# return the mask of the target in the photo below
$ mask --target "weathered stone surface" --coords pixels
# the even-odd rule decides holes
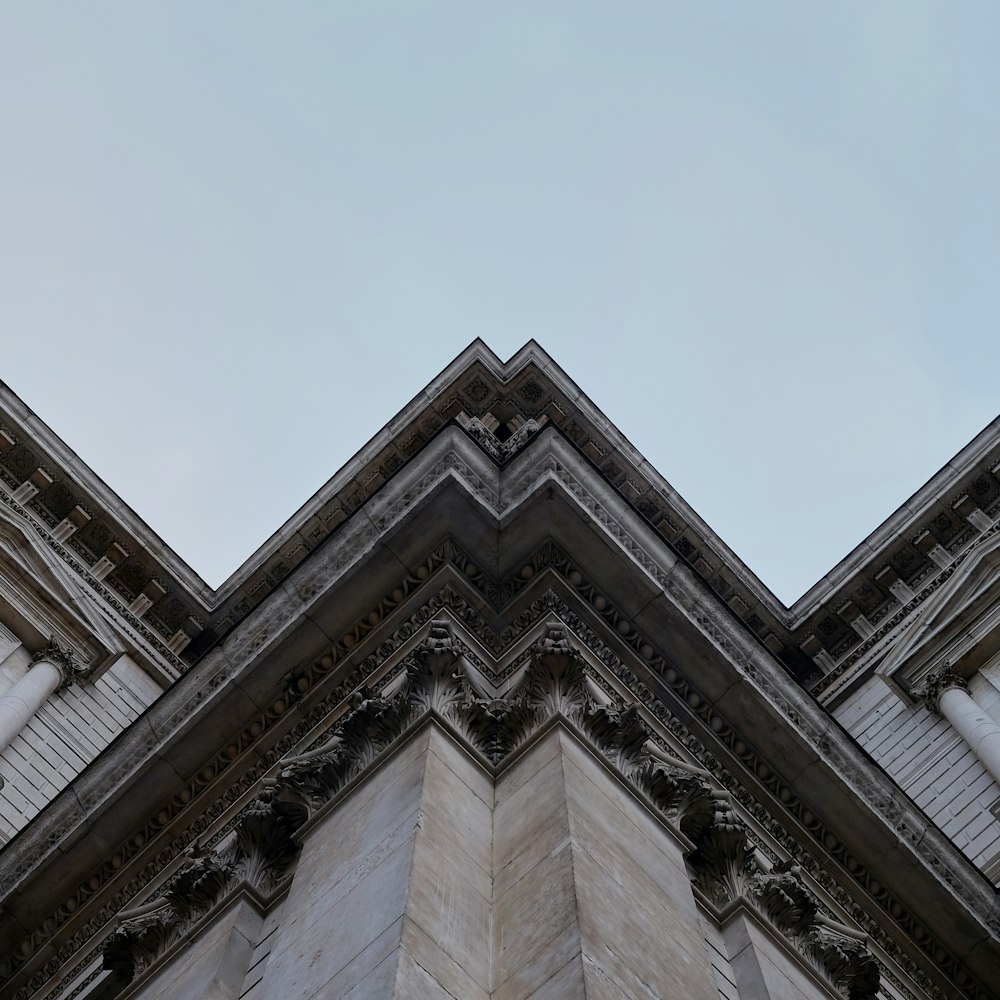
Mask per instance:
[[[757,923],[745,913],[740,912],[733,915],[723,926],[723,935],[741,1000],[814,1000],[821,992],[815,980],[793,961]]]
[[[480,795],[487,791],[473,761],[457,752],[440,731],[426,726],[364,785],[305,833],[301,864],[285,907],[290,917],[280,929],[262,984],[263,995],[305,1000],[314,995],[337,997],[359,988],[397,990],[369,996],[416,996],[428,978],[472,1000],[489,998],[489,934],[492,885],[489,867],[489,846],[492,836],[491,807]]]
[[[510,796],[503,795],[506,775],[499,781],[494,822],[495,893],[494,908],[494,986],[498,1000],[522,1000],[538,991],[555,975],[587,986],[580,996],[668,996],[672,990],[685,997],[715,1000],[715,989],[690,885],[677,841],[663,828],[657,829],[641,805],[564,731],[554,731],[510,770],[509,778],[520,785]],[[545,761],[539,768],[532,754]]]
[[[195,997],[205,1000],[236,1000],[240,996],[246,972],[263,923],[261,915],[255,905],[244,899],[238,899],[187,947],[177,953],[165,968],[134,995],[134,1000],[190,1000]]]
[[[213,915],[238,891],[274,908],[247,975],[248,1000],[417,995],[484,998],[703,996],[701,948],[730,976],[721,933],[701,943],[692,891],[710,923],[746,906],[779,950],[751,952],[767,988],[872,1000],[879,985],[907,1000],[965,995],[992,1000],[1000,926],[993,887],[952,848],[962,830],[971,859],[989,865],[1000,828],[990,813],[995,795],[978,784],[942,831],[861,751],[799,683],[817,665],[830,706],[863,683],[895,637],[926,637],[921,674],[942,649],[934,636],[960,638],[972,696],[979,699],[1000,640],[980,641],[976,623],[992,623],[1000,561],[953,527],[950,509],[988,536],[982,517],[1000,512],[1000,437],[945,477],[984,476],[973,510],[942,480],[910,511],[791,610],[781,607],[534,344],[506,365],[478,345],[402,414],[217,593],[204,586],[62,448],[62,476],[81,475],[98,508],[76,539],[102,532],[100,547],[69,552],[66,513],[79,499],[71,482],[59,512],[6,503],[18,488],[0,457],[0,505],[18,540],[0,559],[45,550],[41,575],[24,563],[7,579],[38,597],[36,628],[66,624],[79,636],[54,566],[100,606],[99,643],[116,635],[168,688],[135,725],[51,803],[0,856],[0,882],[9,890],[0,913],[0,981],[16,1000],[63,1000],[110,956],[98,988],[131,971],[135,993],[161,980],[181,953],[213,963]],[[150,593],[154,571],[175,600],[177,642],[204,628],[182,661],[139,622],[135,594]],[[49,769],[56,739],[24,740],[37,761],[12,746],[10,756],[41,809],[59,786]],[[943,577],[925,579],[921,561],[885,568],[909,582],[890,591],[911,604],[898,613],[864,574],[899,549],[931,553]],[[899,741],[880,742],[886,699],[866,704],[868,747],[895,754]],[[909,626],[935,592],[951,594],[934,618],[947,632]],[[113,547],[135,549],[133,582],[102,564]],[[52,454],[52,441],[17,410],[16,430]],[[316,757],[300,751],[336,717],[340,722]],[[945,549],[906,536],[927,529],[931,509]],[[104,722],[81,701],[73,710],[97,730]],[[104,587],[104,578],[131,591],[122,601]],[[15,438],[0,426],[0,453],[7,455]]]
[[[714,985],[687,873],[684,869],[680,846],[662,829],[651,839],[649,817],[627,792],[575,746],[568,737],[563,737],[567,800],[575,864],[575,881],[587,983],[605,981],[630,996],[668,994],[671,989],[691,999],[714,1000]],[[660,944],[650,947],[650,938]]]
[[[427,737],[425,733],[414,745],[411,753],[401,754],[384,766],[356,799],[351,796],[306,834],[299,868],[284,908],[289,917],[277,932],[275,944],[262,984],[263,995],[305,1000],[321,988],[332,989],[338,975],[349,990],[398,948],[418,817],[423,774],[427,760]],[[350,964],[350,974],[341,976]]]
[[[591,996],[584,981],[583,961],[580,953],[576,953],[571,960],[564,965],[540,986],[524,1000],[582,1000]],[[500,997],[499,991],[495,996]]]

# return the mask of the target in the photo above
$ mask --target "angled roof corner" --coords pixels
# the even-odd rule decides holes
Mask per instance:
[[[85,574],[115,544],[116,564],[103,583],[105,590],[118,593],[126,607],[145,578],[164,582],[168,594],[146,618],[162,644],[190,641],[183,658],[194,662],[360,508],[443,428],[464,418],[487,418],[503,438],[526,420],[543,417],[719,596],[757,640],[782,659],[797,679],[818,681],[856,655],[870,629],[892,618],[904,592],[927,586],[944,559],[968,545],[1000,510],[1000,480],[992,474],[1000,465],[1000,418],[988,427],[937,475],[789,609],[763,583],[650,464],[539,344],[532,339],[505,362],[477,338],[420,392],[253,553],[218,589],[211,588],[6,387],[0,384],[0,428],[10,431],[10,440],[31,442],[30,456],[0,444],[0,488],[15,491],[33,462],[52,470],[56,489],[42,491],[26,505],[40,535],[49,535],[70,502],[82,505],[93,518],[71,536],[48,544]],[[981,478],[986,488],[975,493]]]
[[[0,506],[0,550],[4,555],[4,563],[0,570],[0,589],[8,609],[29,627],[43,645],[53,639],[70,648],[91,669],[99,671],[125,650],[120,638],[102,616],[77,576],[54,556],[37,534],[7,508]]]

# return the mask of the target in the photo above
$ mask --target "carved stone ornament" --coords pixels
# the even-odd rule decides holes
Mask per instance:
[[[114,971],[120,980],[128,982],[154,964],[179,938],[183,917],[164,899],[155,906],[123,912],[118,926],[106,941],[104,951],[104,968]]]
[[[696,851],[688,858],[696,873],[695,884],[707,900],[718,909],[741,900],[751,907],[787,939],[824,980],[848,1000],[875,1000],[880,984],[880,967],[867,945],[867,936],[822,914],[816,897],[803,882],[801,868],[787,862],[768,869],[749,841],[746,828],[734,814],[731,804],[719,793],[715,815],[700,837]]]
[[[86,678],[89,674],[88,669],[79,663],[75,655],[71,650],[57,642],[54,636],[46,648],[33,654],[31,658],[32,663],[45,662],[51,663],[59,669],[62,677],[58,690],[63,690],[77,680]]]
[[[150,965],[189,927],[238,884],[249,883],[265,896],[279,885],[297,856],[294,832],[406,732],[430,714],[457,733],[495,767],[557,716],[580,735],[696,846],[690,859],[700,893],[717,908],[739,898],[750,902],[847,1000],[874,1000],[880,970],[859,933],[826,918],[795,867],[763,869],[728,793],[712,786],[706,772],[670,755],[654,742],[637,709],[613,703],[589,676],[582,655],[571,646],[563,623],[549,623],[529,651],[528,662],[520,680],[504,698],[490,698],[471,677],[448,622],[433,621],[427,635],[406,660],[401,682],[386,696],[361,688],[353,697],[351,707],[327,742],[306,754],[286,759],[277,777],[266,780],[256,800],[243,812],[234,834],[211,856],[192,858],[164,888],[156,901],[124,918],[105,948],[105,964],[129,980]]]
[[[205,853],[196,846],[188,850],[180,867],[161,888],[158,896],[147,904],[121,913],[119,925],[104,944],[104,967],[115,971],[120,980],[127,983],[148,969],[199,920],[238,887],[246,887],[266,900],[282,882],[297,857],[298,847],[291,836],[305,818],[305,813],[294,806],[276,801],[274,780],[264,783],[257,796],[243,813],[232,835],[214,851]]]
[[[968,685],[966,679],[954,671],[947,662],[926,677],[922,684],[913,690],[914,697],[923,702],[933,711],[937,712],[940,696],[947,690],[953,688],[968,690]]]
[[[867,947],[865,936],[820,914],[818,900],[804,884],[798,867],[763,869],[743,824],[736,816],[728,793],[711,787],[706,772],[671,757],[654,743],[636,708],[610,704],[586,673],[582,656],[571,646],[562,623],[551,623],[530,651],[529,663],[519,683],[507,697],[490,699],[479,691],[464,668],[447,622],[433,622],[427,639],[415,650],[407,664],[404,682],[387,700],[363,694],[332,740],[316,751],[288,763],[279,780],[285,794],[298,794],[310,809],[318,808],[411,724],[430,711],[448,722],[496,765],[556,715],[569,723],[658,809],[698,846],[692,857],[700,890],[718,906],[743,897],[787,938],[832,986],[850,1000],[874,1000],[879,984],[879,966]]]
[[[543,415],[539,419],[531,418],[526,420],[505,440],[501,440],[489,426],[478,417],[470,417],[463,412],[457,416],[458,421],[468,434],[494,459],[501,462],[506,461],[519,451],[545,424],[548,418]]]

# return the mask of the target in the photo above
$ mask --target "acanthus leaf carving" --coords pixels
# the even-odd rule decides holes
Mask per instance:
[[[770,872],[758,871],[753,877],[750,892],[759,909],[774,926],[786,933],[802,934],[806,932],[817,917],[818,905],[815,896],[807,889],[802,880],[802,869],[797,865],[780,865]]]
[[[134,976],[168,948],[180,932],[235,885],[247,882],[266,894],[278,884],[294,862],[297,853],[294,832],[422,718],[432,713],[453,727],[496,766],[553,718],[561,717],[695,845],[689,857],[696,884],[708,902],[720,908],[742,898],[768,921],[848,1000],[874,1000],[880,970],[862,935],[824,916],[796,866],[765,868],[728,793],[711,785],[707,772],[672,756],[655,743],[636,706],[619,705],[598,688],[561,622],[548,622],[541,638],[529,648],[524,673],[504,697],[489,698],[475,682],[449,623],[436,619],[405,661],[401,683],[386,695],[361,687],[330,739],[309,753],[285,759],[277,778],[264,780],[256,799],[244,810],[233,834],[213,858],[194,857],[171,881],[149,914],[138,914],[123,923],[108,942],[105,962]]]
[[[161,899],[154,908],[144,908],[144,912],[132,911],[123,912],[119,925],[104,943],[103,967],[113,971],[121,981],[127,983],[155,963],[179,937],[183,916],[165,899]]]
[[[803,938],[803,951],[813,958],[818,968],[839,992],[851,1000],[874,1000],[878,991],[880,982],[880,972],[878,963],[867,947],[867,936],[818,914],[815,922]]]
[[[718,906],[750,894],[750,888],[758,871],[754,848],[748,836],[746,827],[735,814],[731,801],[726,793],[715,793],[713,815],[697,837],[697,846],[689,861],[697,872],[696,885]]]
[[[168,900],[177,914],[200,914],[208,911],[223,892],[227,889],[235,874],[236,868],[232,858],[214,853],[203,854],[196,850],[189,852],[181,869],[172,876],[162,889],[162,896]]]
[[[735,814],[731,805],[720,797],[713,821],[702,834],[689,860],[695,872],[695,883],[707,899],[718,908],[742,900],[768,921],[845,1000],[876,1000],[880,982],[880,966],[867,945],[867,936],[823,914],[816,896],[804,883],[801,869],[792,863],[779,864],[769,870],[754,848],[743,823]]]
[[[579,715],[580,727],[616,768],[629,775],[642,766],[648,757],[647,747],[650,741],[650,735],[635,706],[624,708],[618,705],[588,705]]]
[[[471,742],[481,750],[494,765],[498,764],[527,739],[540,725],[543,719],[537,708],[505,698],[475,698],[465,706],[463,715],[466,733]]]
[[[206,851],[195,845],[186,853],[179,868],[163,884],[156,898],[143,905],[121,913],[119,925],[105,941],[103,964],[126,983],[147,970],[201,918],[209,912],[237,886],[244,885],[267,897],[295,861],[299,849],[293,835],[305,818],[305,811],[295,805],[280,801],[276,794],[276,782],[265,782],[255,798],[242,813],[234,831],[216,850]]]
[[[542,712],[546,718],[559,714],[576,722],[588,706],[589,694],[581,654],[570,646],[565,629],[560,623],[548,623],[542,637],[532,645],[529,664],[518,690],[518,697],[521,702]]]
[[[405,696],[411,712],[416,716],[430,710],[461,729],[464,714],[470,704],[481,698],[481,694],[472,684],[467,671],[459,664],[460,650],[455,641],[450,624],[442,621],[432,621],[427,636],[417,647],[406,665]]]
[[[258,795],[245,811],[235,832],[235,840],[227,863],[238,878],[265,894],[277,884],[296,859],[299,849],[294,837],[295,832],[307,817],[307,811],[298,803],[280,799],[276,780],[265,781]]]
[[[384,642],[374,651],[335,689],[334,696],[326,700],[324,714],[328,714],[351,689],[372,675],[380,662],[409,640],[444,608],[481,640],[488,649],[505,648],[515,643],[526,630],[536,627],[546,615],[557,614],[572,632],[575,640],[580,642],[625,685],[655,718],[667,725],[673,735],[712,770],[713,779],[731,790],[744,809],[759,820],[788,852],[796,850],[794,840],[762,806],[739,784],[734,784],[729,775],[698,741],[665,709],[627,663],[620,660],[608,650],[592,627],[551,591],[539,596],[501,632],[494,631],[481,612],[481,605],[471,603],[446,584],[426,604],[411,615],[388,641]],[[19,991],[18,996],[26,1000],[28,992],[39,989],[46,978],[53,975],[58,961],[64,961],[90,936],[98,935],[115,913],[145,882],[159,874],[193,837],[203,833],[211,821],[262,778],[263,773],[307,733],[306,722],[300,722],[301,732],[287,738],[279,753],[255,766],[212,807],[214,811],[207,821],[202,817],[181,832],[170,844],[170,852],[165,851],[145,867],[131,883],[76,932],[70,943],[63,945],[59,956],[35,972],[32,980]],[[929,996],[944,997],[908,955],[900,952],[896,944],[877,923],[861,911],[841,886],[808,855],[799,857],[815,881],[863,924],[874,940],[919,983]],[[493,732],[499,729],[494,711],[507,723],[513,714],[506,699],[485,699],[482,705],[475,706]],[[560,568],[564,576],[572,567],[559,550],[548,541],[541,554],[532,561],[536,571],[548,566],[551,559],[561,558]],[[51,935],[56,917],[32,931],[32,940],[39,945]],[[23,963],[11,952],[0,965],[0,976],[6,976]],[[684,697],[688,683],[680,677],[672,687]],[[920,927],[904,909],[902,920],[907,928]],[[896,984],[891,965],[882,969],[883,976]],[[75,902],[86,899],[87,890],[78,887]],[[991,918],[986,925],[995,930],[998,922]],[[502,760],[505,754],[498,753],[490,759]],[[314,712],[313,724],[323,718]],[[912,996],[908,991],[902,989],[901,996]],[[652,751],[660,749],[651,743],[648,749]],[[980,991],[969,995],[985,997]],[[465,564],[461,561],[456,564],[461,570]],[[689,821],[690,811],[685,814],[685,822]],[[98,940],[95,944],[98,951],[102,945]],[[63,914],[58,920],[68,919]],[[533,723],[525,728],[534,729]],[[495,594],[489,600],[495,602]]]
[[[968,684],[965,678],[955,672],[950,663],[946,662],[927,676],[921,684],[912,691],[914,697],[923,702],[933,711],[937,711],[940,697],[947,690],[953,688],[968,690]]]
[[[312,814],[370,763],[403,732],[411,716],[409,702],[398,693],[389,697],[374,694],[365,686],[352,697],[351,708],[330,740],[315,750],[285,760],[277,782],[278,797],[283,802],[290,804],[297,801]]]

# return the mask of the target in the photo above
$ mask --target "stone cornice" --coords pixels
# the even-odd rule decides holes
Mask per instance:
[[[47,588],[53,599],[62,596],[62,606],[74,609],[73,616],[84,614],[86,625],[91,634],[100,637],[107,648],[119,652],[121,648],[120,636],[128,640],[162,683],[171,683],[181,672],[184,665],[159,636],[130,611],[115,592],[102,583],[76,555],[54,537],[49,530],[29,509],[16,502],[0,482],[0,517],[18,530],[31,550],[42,553],[39,557],[51,565],[53,576],[59,579],[58,585]],[[84,593],[78,595],[74,592],[79,589]]]
[[[897,597],[882,590],[874,577],[888,563],[907,564],[900,572],[912,583],[938,572],[909,542],[920,532],[934,532],[954,557],[976,533],[952,509],[962,499],[995,511],[1000,487],[991,471],[1000,457],[1000,421],[994,422],[880,528],[789,609],[785,608],[682,498],[645,460],[539,346],[532,341],[505,363],[477,340],[419,394],[309,501],[279,529],[217,591],[209,587],[92,473],[10,390],[0,384],[0,425],[6,425],[7,452],[0,456],[0,479],[13,489],[38,463],[53,471],[59,511],[75,502],[94,522],[68,542],[80,571],[101,554],[88,547],[88,533],[119,542],[130,559],[130,582],[114,574],[97,591],[123,610],[150,574],[164,580],[168,596],[133,629],[170,656],[193,637],[184,665],[200,656],[262,600],[434,438],[440,429],[461,416],[488,455],[504,462],[544,424],[553,427],[599,470],[621,502],[635,509],[733,609],[750,630],[800,677],[828,672],[832,662],[812,665],[813,645],[840,664],[846,655],[854,661],[867,640],[853,631],[852,618],[841,618],[836,609],[857,600],[873,618],[896,617]],[[482,420],[496,410],[505,421],[514,413],[523,422],[509,439],[493,441]],[[32,518],[38,527],[55,527],[44,494],[30,500]]]
[[[921,855],[946,874],[951,855],[945,842],[935,844],[933,831],[909,818],[888,780],[875,773],[832,727],[808,696],[789,687],[779,666],[708,598],[695,577],[676,563],[668,573],[642,546],[655,548],[655,538],[637,518],[628,527],[612,518],[599,499],[588,499],[583,485],[589,474],[570,451],[558,442],[538,451],[545,438],[543,433],[535,446],[535,461],[511,465],[512,487],[503,489],[507,511],[527,501],[548,483],[557,484],[584,510],[592,511],[603,536],[628,552],[633,564],[656,577],[703,634],[709,635],[727,662],[738,663],[752,686],[773,702],[777,714],[813,741],[819,757],[830,758],[829,769],[851,779],[852,773],[865,776],[859,790],[872,809],[885,811],[887,823],[906,833],[906,844],[926,845]],[[397,502],[386,496],[367,522],[369,528],[356,527],[356,543],[330,554],[328,564],[312,564],[309,576],[299,578],[297,588],[285,591],[290,607],[279,614],[277,608],[245,624],[242,636],[235,634],[215,672],[203,672],[186,715],[181,689],[155,706],[150,718],[160,732],[171,734],[187,728],[185,720],[192,710],[206,710],[213,694],[247,672],[301,617],[316,594],[314,581],[322,579],[329,588],[370,545],[370,539],[420,507],[422,498],[449,482],[475,492],[484,511],[499,495],[489,472],[490,464],[475,447],[468,459],[485,464],[477,473],[465,462],[455,467],[456,452],[447,451],[448,440],[442,439],[446,467],[400,482]],[[621,617],[607,600],[600,616],[636,653],[702,719],[702,705],[710,713],[715,696],[700,694],[655,650],[641,628]],[[152,754],[163,754],[163,742],[150,730],[135,745],[135,762],[128,751],[121,756],[128,767]],[[87,788],[86,775],[78,790],[85,809],[99,810],[100,798]],[[966,875],[950,874],[952,890],[966,893],[974,887]],[[120,788],[126,776],[124,772],[97,776]],[[60,842],[74,821],[55,824]],[[720,733],[732,729],[723,712],[719,717]],[[491,644],[508,642],[503,636],[490,638],[488,629],[482,633]],[[195,677],[184,686],[190,699]],[[589,583],[572,584],[585,594]],[[21,853],[21,864],[37,864]],[[391,600],[386,608],[396,607],[402,598]],[[429,574],[413,573],[416,582]],[[967,900],[975,907],[975,891]],[[816,836],[827,836],[822,827]]]
[[[984,474],[991,478],[1000,450],[1000,416],[984,428],[941,469],[849,553],[820,580],[792,605],[791,612],[800,620],[809,613],[809,609],[827,601],[864,568],[871,567],[873,562],[885,562],[886,551],[899,541],[908,542],[938,516],[948,501],[962,492],[978,494],[979,490],[966,490],[964,485]],[[990,483],[991,491],[996,496],[995,484]]]
[[[121,981],[130,982],[153,968],[175,943],[184,938],[190,929],[219,907],[220,902],[239,892],[247,892],[264,906],[278,895],[298,854],[299,846],[293,835],[302,823],[304,812],[301,808],[276,801],[276,785],[265,781],[249,805],[243,810],[231,836],[216,850],[202,850],[195,846],[187,851],[180,866],[160,889],[154,900],[139,907],[121,912],[115,928],[103,945],[104,966],[115,972]]]
[[[903,835],[900,858],[913,868],[912,876],[946,881],[946,891],[984,922],[991,918],[984,884],[956,862],[955,853],[882,774],[874,770],[807,695],[790,685],[780,666],[746,632],[638,516],[608,502],[608,487],[558,435],[543,429],[530,448],[502,471],[462,433],[454,430],[439,437],[436,464],[432,460],[398,478],[346,530],[338,547],[322,550],[230,636],[229,642],[157,704],[118,750],[122,767],[86,774],[77,784],[78,799],[38,831],[35,856],[20,837],[0,857],[4,875],[28,872],[61,843],[79,836],[86,812],[99,816],[111,795],[121,795],[138,777],[137,764],[179,754],[195,717],[217,708],[222,695],[261,673],[261,665],[284,658],[285,644],[317,618],[319,602],[403,517],[432,517],[450,491],[471,497],[486,526],[536,502],[558,502],[586,515],[589,551],[578,554],[603,563],[610,552],[624,554],[629,577],[616,580],[617,592],[603,595],[575,568],[567,572],[567,583],[597,614],[602,626],[634,654],[644,673],[635,684],[653,685],[707,732],[729,740],[733,758],[751,765],[761,785],[792,809],[799,793],[848,781],[860,798],[858,818],[879,818],[869,829],[888,843]],[[799,758],[770,761],[767,779],[745,741],[741,751],[736,731],[763,709],[773,725],[790,734]],[[838,862],[858,880],[858,861],[805,805],[798,804],[797,822],[820,844],[832,836]],[[503,651],[521,634],[520,616],[498,633],[470,608],[468,622],[486,646]],[[327,672],[366,635],[353,625],[318,661]],[[393,617],[407,600],[407,583],[376,600],[376,622]],[[515,577],[532,578],[513,565],[504,581],[490,584],[500,603],[516,598]],[[410,554],[413,593],[436,569]],[[685,654],[665,657],[658,647],[685,641],[698,671],[684,667]],[[283,716],[290,696],[281,695],[262,714],[265,721]],[[865,890],[879,906],[889,908],[896,901],[875,889],[873,876]],[[480,576],[468,559],[461,570],[471,586]],[[232,753],[239,757],[254,741],[239,738]],[[483,566],[496,556],[480,552],[475,561]],[[615,607],[619,599],[632,608],[624,614]],[[220,771],[213,769],[206,782],[218,781]],[[530,513],[518,523],[532,524]]]
[[[889,616],[847,656],[810,689],[826,704],[830,704],[868,673],[874,662],[880,675],[905,674],[912,677],[924,672],[919,660],[938,659],[944,654],[954,662],[982,641],[984,635],[967,621],[964,614],[971,606],[982,603],[990,596],[971,583],[970,578],[992,556],[994,560],[1000,538],[1000,522],[983,533],[953,559],[952,563],[928,579],[923,587]],[[939,633],[955,633],[946,654],[932,647],[932,640],[942,641]],[[956,610],[947,622],[942,621],[942,605],[946,602],[956,605]],[[990,630],[995,625],[984,620],[984,626]],[[905,680],[899,687],[908,686]]]
[[[721,800],[712,824],[701,837],[689,861],[696,873],[696,884],[707,907],[720,921],[735,904],[741,903],[757,913],[771,927],[776,929],[793,951],[797,952],[830,987],[849,1000],[867,1000],[876,997],[881,979],[879,963],[870,950],[867,935],[822,914],[816,897],[805,885],[802,869],[787,861],[770,868],[763,867],[743,825],[726,802]]]

